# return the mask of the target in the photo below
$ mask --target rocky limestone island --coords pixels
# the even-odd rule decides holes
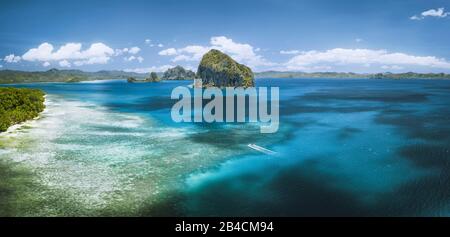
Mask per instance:
[[[212,49],[207,53],[203,56],[197,71],[197,75],[201,80],[203,87],[254,87],[254,76],[252,70],[248,67],[244,65],[238,63],[229,56],[216,49]]]
[[[137,79],[133,77],[129,77],[127,80],[128,83],[139,83],[156,82],[160,82],[161,80],[155,72],[151,72],[150,75],[150,77],[143,80],[141,79]]]
[[[168,69],[169,70],[165,71],[162,77],[162,80],[191,80],[195,79],[195,74],[193,71],[184,69],[182,66],[176,66],[176,67]]]

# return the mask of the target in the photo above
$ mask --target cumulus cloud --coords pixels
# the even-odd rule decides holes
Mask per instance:
[[[236,60],[242,63],[247,64],[252,67],[265,66],[273,66],[275,63],[270,62],[260,55],[256,54],[252,46],[248,44],[243,44],[235,42],[231,39],[227,38],[223,36],[213,37],[211,39],[212,48],[215,48],[229,54]]]
[[[270,66],[275,64],[270,62],[260,55],[257,54],[255,49],[250,45],[236,42],[231,39],[224,36],[217,36],[215,37],[211,37],[210,41],[210,45],[206,46],[198,45],[191,45],[181,48],[176,49],[174,48],[170,48],[160,51],[158,55],[169,56],[173,56],[172,60],[173,62],[184,61],[199,61],[203,55],[211,49],[216,49],[228,54],[237,61],[248,65],[251,67]]]
[[[121,49],[115,49],[115,54],[114,52],[115,56],[119,56],[124,54],[128,52],[129,50],[128,48],[125,48]]]
[[[381,65],[393,67],[395,65],[396,69],[402,66],[417,66],[433,68],[450,69],[450,62],[444,59],[431,56],[416,56],[403,53],[391,53],[385,50],[355,49],[350,49],[336,48],[331,50],[321,51],[307,51],[295,56],[283,65],[288,70],[311,70],[312,67],[323,66],[360,66]]]
[[[4,57],[4,61],[8,62],[9,63],[16,63],[20,61],[21,59],[21,57],[19,56],[13,55],[15,54],[11,54],[9,55],[8,55]]]
[[[160,43],[157,45],[157,46],[161,48],[165,46],[164,45]]]
[[[298,50],[282,50],[281,49],[280,54],[288,54],[286,55],[293,54],[298,54],[301,52]]]
[[[387,70],[400,70],[404,69],[403,67],[396,65],[390,65],[392,66],[386,65],[382,65],[381,68]]]
[[[68,43],[62,46],[57,50],[55,52],[53,45],[49,43],[45,42],[37,47],[29,50],[23,55],[22,54],[22,59],[28,61],[37,61],[44,62],[59,61],[60,66],[68,67],[70,64],[69,60],[73,60],[75,65],[79,66],[87,64],[106,64],[114,54],[115,52],[112,48],[102,43],[95,43],[91,44],[89,48],[82,50],[82,43]]]
[[[94,58],[90,58],[86,60],[73,61],[76,66],[88,65],[95,64],[107,64],[110,59],[110,57],[92,57]]]
[[[66,60],[63,60],[59,62],[59,65],[62,67],[71,67],[71,63]]]
[[[173,60],[174,62],[181,61],[196,61],[200,60],[202,56],[210,50],[210,48],[202,46],[194,45],[190,45],[192,46],[187,46],[183,48],[177,50],[177,55]]]
[[[356,38],[355,41],[355,42],[360,43],[364,41],[364,40],[360,38]]]
[[[159,72],[163,72],[170,68],[175,67],[172,65],[164,65],[160,66],[156,66],[141,68],[126,69],[123,71],[128,72],[142,73]]]
[[[410,17],[411,20],[421,20],[427,17],[445,18],[446,17],[450,15],[450,13],[445,11],[445,8],[439,8],[437,9],[431,9],[423,12],[419,15],[415,15]]]
[[[132,61],[136,59],[136,57],[135,56],[132,56],[128,57],[124,57],[124,60],[127,61]]]
[[[144,58],[136,55],[142,50],[136,46],[129,48],[116,49],[114,50],[110,47],[102,43],[97,43],[91,44],[88,48],[83,50],[81,43],[68,43],[56,49],[52,44],[45,42],[40,45],[36,48],[32,48],[22,55],[21,59],[28,61],[34,61],[43,62],[42,66],[47,67],[52,61],[56,61],[62,67],[70,67],[73,65],[78,66],[96,64],[106,64],[113,56],[117,56],[125,54],[131,55],[132,56],[126,57],[127,61],[135,61],[142,62]],[[20,56],[9,55],[7,60],[20,60]]]
[[[125,57],[124,60],[127,61],[132,61],[136,60],[137,61],[140,63],[144,61],[144,58],[140,56],[133,56],[133,55],[129,57]]]
[[[431,9],[422,13],[421,15],[425,17],[429,16],[434,17],[445,17],[450,13],[446,12],[443,12],[446,10],[443,8],[437,8],[439,9],[434,10],[436,9]]]
[[[134,55],[140,52],[142,50],[139,47],[135,46],[134,47],[128,48],[119,49],[115,49],[114,54],[116,56],[118,56],[126,54],[130,54]]]
[[[174,48],[169,48],[164,50],[163,50],[158,53],[159,55],[168,56],[175,55],[177,54],[177,50]]]
[[[129,49],[128,48],[120,49],[116,50],[116,55],[120,55],[125,54],[131,55],[132,56],[128,56],[124,57],[124,60],[129,62],[137,60],[135,61],[138,61],[140,63],[144,61],[144,58],[140,56],[134,56],[137,54],[142,50],[140,48],[135,46]]]
[[[140,48],[135,46],[135,47],[130,48],[128,52],[131,54],[135,54],[139,53],[141,49]]]
[[[148,44],[152,43],[151,42],[151,40],[149,39],[145,39],[145,43]]]

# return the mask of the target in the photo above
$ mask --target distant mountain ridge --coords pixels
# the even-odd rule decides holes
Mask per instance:
[[[0,84],[21,83],[44,82],[75,82],[96,80],[119,79],[126,79],[130,77],[142,79],[146,77],[146,74],[143,74],[131,72],[127,72],[115,70],[110,71],[104,70],[96,72],[87,72],[79,70],[65,70],[51,69],[47,71],[32,71],[34,72],[11,70],[0,70]]]
[[[254,73],[256,78],[306,78],[310,79],[317,78],[342,79],[348,78],[349,79],[450,79],[450,74],[440,73],[416,73],[412,72],[402,73],[392,73],[388,72],[384,73],[367,74],[361,73],[354,73],[350,72],[346,73],[340,72],[319,72],[309,73],[305,72],[281,71],[266,71],[264,72],[260,72]]]
[[[117,70],[105,70],[94,72],[87,72],[79,70],[65,70],[51,69],[47,71],[29,71],[7,70],[0,70],[0,84],[22,83],[45,82],[74,82],[98,80],[121,79],[134,78],[138,80],[143,80],[149,75],[142,73],[128,72]],[[425,79],[450,79],[450,74],[440,73],[416,73],[412,72],[404,73],[384,73],[370,74],[330,72],[315,72],[315,73],[280,71],[267,71],[254,73],[255,78],[301,78],[312,79],[319,78],[342,79]],[[160,78],[163,74],[159,73]]]

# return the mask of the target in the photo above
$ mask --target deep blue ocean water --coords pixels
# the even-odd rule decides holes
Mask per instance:
[[[174,123],[170,116],[170,110],[175,101],[169,98],[173,87],[192,83],[187,81],[174,81],[158,83],[130,84],[122,80],[82,83],[39,83],[13,86],[41,88],[48,93],[50,111],[28,129],[18,132],[17,138],[29,140],[32,145],[0,153],[0,159],[10,159],[17,163],[23,163],[35,172],[39,183],[68,201],[60,206],[42,211],[36,206],[16,211],[16,215],[32,215],[37,212],[43,215],[155,215],[220,216],[450,216],[450,81],[440,80],[256,79],[257,86],[280,86],[280,130],[274,134],[261,134],[255,124],[210,124]],[[248,148],[247,144],[256,144],[277,152],[276,156],[267,155]],[[34,141],[46,136],[45,141]]]

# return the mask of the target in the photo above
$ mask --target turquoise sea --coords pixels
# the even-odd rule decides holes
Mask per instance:
[[[170,110],[175,101],[169,98],[173,87],[192,83],[188,81],[167,81],[159,83],[131,84],[118,80],[77,83],[37,83],[11,86],[41,88],[47,93],[47,107],[40,119],[29,122],[17,129],[0,135],[0,216],[450,216],[450,81],[440,80],[256,79],[257,86],[280,86],[280,130],[274,134],[260,134],[258,124],[222,124],[174,123],[170,116]],[[277,152],[274,157],[249,148],[247,144],[255,144]]]

